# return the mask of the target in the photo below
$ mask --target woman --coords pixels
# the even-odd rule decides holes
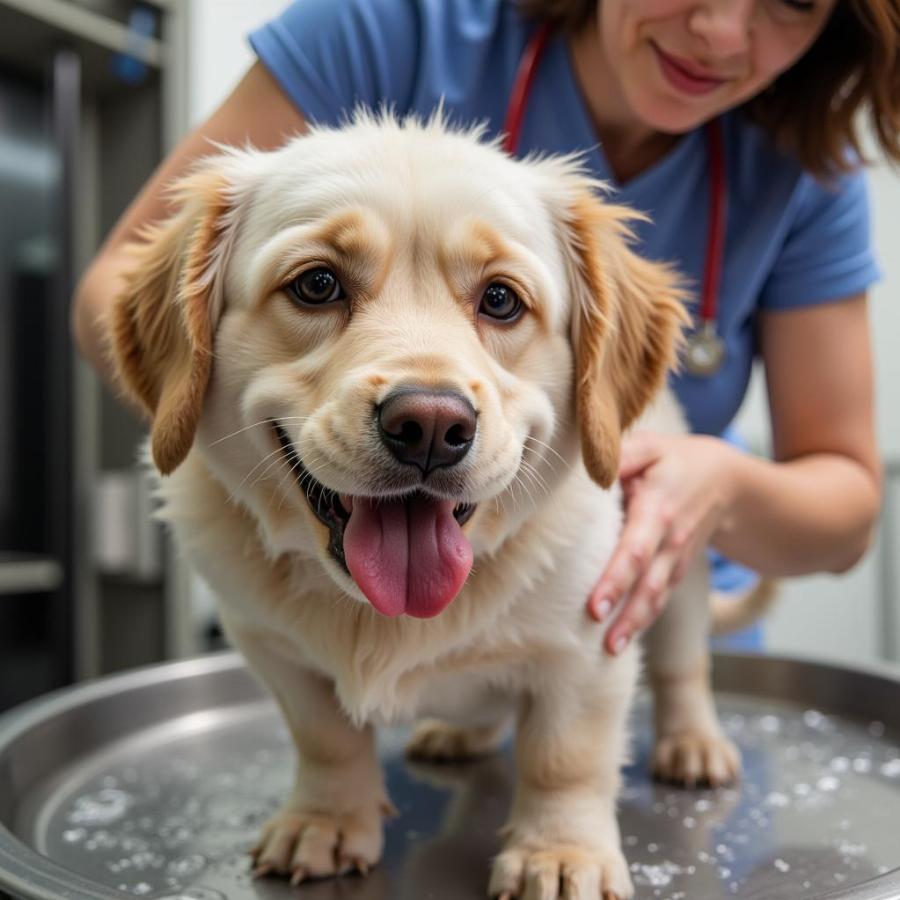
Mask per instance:
[[[679,437],[635,433],[624,445],[621,472],[628,500],[626,525],[616,553],[588,603],[594,617],[618,616],[604,639],[608,652],[620,652],[635,633],[653,622],[692,556],[710,543],[723,554],[770,576],[845,570],[862,558],[879,512],[880,472],[874,435],[866,292],[878,273],[870,248],[866,188],[859,171],[858,109],[868,109],[879,146],[889,158],[900,161],[900,0],[520,0],[300,0],[250,38],[259,60],[220,108],[170,155],[118,223],[81,281],[75,302],[74,329],[83,353],[106,375],[95,316],[115,296],[124,259],[120,250],[142,224],[166,215],[163,187],[218,141],[272,148],[311,121],[336,124],[358,103],[427,115],[441,100],[452,121],[486,120],[494,133],[503,129],[520,60],[543,23],[552,26],[524,106],[518,153],[585,151],[590,169],[613,185],[617,199],[647,212],[652,220],[637,230],[643,254],[672,261],[700,287],[711,229],[706,207],[716,197],[708,123],[714,122],[724,151],[722,189],[727,211],[713,329],[725,355],[704,374],[685,371],[672,381],[695,433]],[[766,365],[774,443],[774,462],[746,456],[719,437],[740,406],[756,352]]]

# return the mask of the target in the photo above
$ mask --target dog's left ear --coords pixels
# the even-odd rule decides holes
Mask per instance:
[[[624,207],[600,201],[591,190],[583,187],[569,204],[564,228],[569,250],[573,299],[572,339],[575,352],[576,413],[581,433],[583,460],[592,479],[607,488],[617,479],[622,433],[639,415],[664,384],[668,371],[676,365],[683,329],[689,320],[684,304],[687,295],[671,267],[640,258],[629,246],[632,237],[628,223],[641,216]]]
[[[151,420],[151,447],[154,460],[163,475],[171,472],[182,462],[191,448],[211,370],[214,325],[223,305],[221,270],[228,237],[234,230],[230,184],[224,172],[223,157],[204,160],[194,172],[177,183],[172,192],[177,211],[168,219],[145,228],[137,241],[126,248],[131,257],[121,293],[116,297],[105,323],[110,351],[120,384],[128,396],[142,408]]]

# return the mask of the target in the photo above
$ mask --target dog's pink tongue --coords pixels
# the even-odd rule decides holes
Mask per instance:
[[[344,533],[344,553],[348,568],[359,587],[376,610],[388,617],[405,613],[422,619],[437,615],[456,597],[470,571],[472,563],[472,548],[453,515],[454,503],[415,496],[410,499],[373,500],[354,497],[351,514]]]

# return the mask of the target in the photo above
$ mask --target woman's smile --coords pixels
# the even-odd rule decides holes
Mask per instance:
[[[725,84],[729,79],[724,78],[690,61],[666,52],[651,39],[650,44],[656,56],[660,70],[668,83],[679,93],[696,96],[708,94]]]

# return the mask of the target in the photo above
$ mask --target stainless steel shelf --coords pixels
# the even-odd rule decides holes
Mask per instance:
[[[53,591],[59,587],[63,579],[63,568],[55,559],[33,555],[22,554],[0,553],[0,596],[14,594]]]
[[[58,29],[69,35],[77,36],[114,52],[125,52],[154,67],[160,67],[162,60],[162,50],[160,42],[154,38],[136,38],[125,25],[92,10],[66,0],[2,0],[0,6],[4,6]]]

